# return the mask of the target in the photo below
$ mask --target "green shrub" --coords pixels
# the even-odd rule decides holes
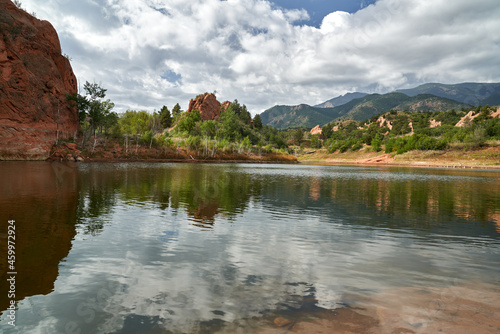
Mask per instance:
[[[200,148],[201,144],[201,137],[197,136],[189,136],[186,142],[189,149],[197,151]]]
[[[382,137],[381,135],[377,133],[373,139],[372,139],[370,144],[371,144],[373,150],[377,152],[381,151]]]
[[[486,130],[483,126],[478,126],[471,133],[466,136],[465,141],[466,142],[473,147],[479,147],[484,146],[485,143],[487,138],[486,137]]]
[[[356,151],[360,150],[363,146],[363,142],[361,141],[357,141],[353,144],[355,145],[352,145],[351,149],[352,151]]]
[[[348,142],[344,142],[339,148],[339,152],[342,153],[344,153],[348,151],[351,147],[350,143]]]

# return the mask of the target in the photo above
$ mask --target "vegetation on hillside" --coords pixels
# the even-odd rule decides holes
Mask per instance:
[[[215,158],[218,154],[269,153],[276,151],[287,152],[287,133],[278,131],[276,128],[262,125],[262,121],[259,114],[252,118],[246,106],[241,104],[236,100],[225,109],[221,107],[221,114],[218,120],[202,120],[199,110],[188,112],[182,111],[180,105],[176,103],[171,112],[166,105],[159,110],[152,113],[138,110],[128,110],[120,115],[112,110],[114,105],[110,100],[105,100],[106,90],[95,84],[87,82],[84,86],[85,95],[77,94],[67,96],[77,108],[82,131],[82,137],[78,139],[81,146],[91,146],[91,154],[102,142],[112,140],[119,143],[127,153],[137,153],[140,148],[159,149],[164,152],[184,150],[191,152],[199,157],[208,158]]]
[[[474,109],[470,120],[465,119],[465,126],[459,127],[455,126],[461,119],[467,115],[467,111],[463,110],[459,111],[452,110],[445,112],[413,112],[392,110],[391,112],[375,116],[365,121],[340,121],[329,123],[322,128],[323,134],[318,137],[317,145],[325,146],[330,154],[336,152],[357,151],[364,147],[373,151],[384,151],[388,153],[394,152],[399,154],[414,150],[442,150],[453,147],[472,148],[477,148],[485,145],[488,140],[500,140],[500,118],[491,118],[491,114],[497,110],[489,106],[481,106]]]

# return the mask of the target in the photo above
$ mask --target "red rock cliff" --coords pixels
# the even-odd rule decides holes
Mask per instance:
[[[17,7],[10,0],[0,0],[0,160],[24,159],[41,160],[47,158],[57,137],[60,139],[74,136],[79,127],[76,109],[72,108],[66,99],[66,94],[77,92],[77,82],[68,59],[61,55],[61,48],[57,33],[49,22],[39,20]]]
[[[210,93],[206,93],[198,96],[194,99],[191,99],[189,105],[187,112],[192,112],[190,111],[196,110],[200,111],[201,117],[204,120],[218,120],[221,110],[221,103],[217,100],[215,95]]]

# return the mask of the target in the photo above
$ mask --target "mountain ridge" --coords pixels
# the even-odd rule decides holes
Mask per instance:
[[[324,108],[331,108],[345,104],[357,98],[361,98],[369,94],[366,93],[358,92],[354,92],[350,93],[347,93],[343,95],[334,98],[317,105],[313,106],[315,107]]]
[[[454,109],[468,108],[479,103],[494,105],[500,104],[500,83],[465,83],[453,85],[430,83],[407,89],[398,90],[384,94],[370,94],[355,92],[342,95],[314,106],[303,104],[293,106],[279,105],[270,108],[260,114],[263,124],[273,126],[280,129],[296,127],[312,127],[325,124],[335,120],[344,119],[365,120],[375,115],[393,110],[424,111],[443,111]],[[462,101],[470,101],[475,103],[467,103]],[[459,101],[450,97],[457,97]]]
[[[430,83],[423,84],[414,88],[395,90],[410,96],[415,96],[421,94],[431,94],[440,97],[451,99],[463,103],[476,106],[480,105],[489,104],[493,105],[500,104],[500,83],[481,83],[465,82],[467,83],[452,84]]]

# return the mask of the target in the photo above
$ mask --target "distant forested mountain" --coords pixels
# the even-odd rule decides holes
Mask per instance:
[[[266,125],[273,126],[279,129],[298,127],[313,127],[319,124],[325,124],[338,117],[337,116],[332,108],[324,108],[314,107],[304,104],[293,106],[277,105],[263,112],[260,116],[263,124]]]
[[[355,92],[353,93],[348,93],[344,95],[331,99],[315,106],[315,107],[324,108],[331,108],[345,104],[355,99],[365,97],[363,96],[369,95],[366,93]]]
[[[500,83],[469,83],[453,84],[427,83],[411,89],[407,89],[397,90],[397,92],[403,93],[409,96],[415,96],[421,94],[429,94],[450,99],[463,103],[476,106],[483,105],[500,105]]]
[[[264,125],[269,125],[281,129],[296,127],[306,127],[311,128],[317,125],[323,125],[332,121],[342,119],[350,119],[360,121],[368,119],[376,115],[395,110],[422,111],[445,111],[470,107],[469,105],[445,98],[427,94],[411,96],[398,92],[384,94],[372,94],[353,99],[346,103],[333,107],[322,108],[317,106],[314,107],[304,104],[296,106],[275,106],[265,111],[261,114],[261,118]]]

